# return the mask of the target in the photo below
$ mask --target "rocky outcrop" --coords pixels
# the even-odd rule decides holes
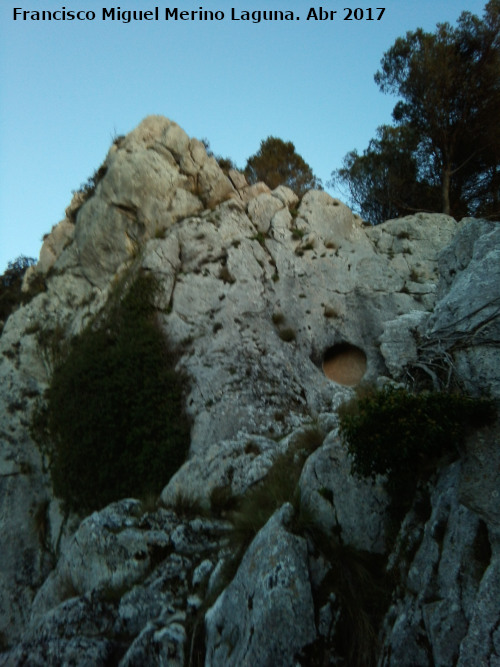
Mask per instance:
[[[386,633],[381,660],[381,665],[461,665],[494,664],[498,651],[495,633],[499,622],[498,601],[499,597],[498,525],[485,522],[480,513],[470,510],[469,501],[459,494],[464,468],[458,463],[443,472],[431,493],[424,523],[414,510],[406,519],[402,527],[396,552],[391,555],[401,580],[401,597],[391,607],[386,618]]]
[[[351,473],[351,457],[347,455],[337,432],[333,430],[326,438],[323,445],[309,457],[303,469],[300,482],[301,498],[304,508],[314,516],[315,520],[322,530],[332,535],[338,535],[343,543],[371,553],[382,553],[386,551],[387,513],[388,497],[381,478],[375,481],[355,478]]]
[[[293,515],[293,508],[289,505],[284,505],[257,535],[245,554],[235,577],[206,615],[206,665],[227,665],[260,664],[288,665],[293,663],[294,656],[304,647],[313,642],[315,638],[314,607],[307,563],[307,546],[304,539],[291,534],[286,527]]]
[[[441,355],[448,354],[452,359],[457,372],[469,392],[486,391],[498,396],[500,381],[498,362],[498,342],[500,334],[500,296],[498,286],[500,282],[500,225],[472,219],[467,221],[462,233],[456,236],[440,255],[441,277],[439,301],[422,333],[427,346],[432,350],[438,344]]]
[[[387,559],[397,577],[392,603],[381,627],[379,662],[385,665],[471,665],[478,655],[485,665],[500,659],[498,629],[498,513],[497,426],[470,438],[460,460],[442,470],[406,517],[393,547],[383,479],[361,480],[351,475],[351,461],[338,434],[338,409],[360,379],[376,383],[428,379],[431,384],[461,386],[499,396],[499,229],[496,223],[420,213],[372,228],[324,192],[310,191],[300,200],[286,187],[249,186],[236,170],[226,175],[202,145],[173,122],[155,115],[115,142],[89,188],[75,196],[62,222],[45,238],[38,264],[25,276],[26,291],[41,277],[46,288],[9,316],[0,339],[1,460],[0,465],[0,630],[3,647],[0,664],[248,664],[306,664],[314,658],[333,665],[350,654],[344,643],[346,617],[355,615],[355,597],[347,595],[340,569],[354,563],[348,578]],[[192,421],[190,455],[149,508],[136,499],[122,499],[88,517],[65,514],[52,492],[45,454],[33,441],[30,423],[67,342],[105,309],[114,286],[140,270],[154,274],[160,288],[156,298],[158,324],[175,348],[190,387],[185,404]],[[250,543],[237,546],[227,507],[259,486],[312,426],[323,434],[323,441],[298,473],[301,503],[291,496],[256,533]]]

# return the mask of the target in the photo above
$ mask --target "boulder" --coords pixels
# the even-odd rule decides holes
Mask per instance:
[[[417,338],[419,329],[423,326],[429,314],[424,311],[413,311],[399,316],[395,319],[385,323],[383,332],[380,337],[381,349],[388,371],[393,378],[402,379],[406,368],[418,361],[418,349]]]
[[[251,200],[248,205],[248,213],[250,218],[260,234],[266,234],[269,230],[273,216],[278,210],[283,208],[283,204],[277,197],[273,197],[272,194],[268,194],[264,193]]]
[[[294,663],[294,656],[315,638],[314,606],[307,567],[307,549],[305,540],[289,533],[286,528],[292,517],[293,511],[291,505],[284,505],[259,532],[246,552],[235,577],[205,616],[206,634],[206,665],[212,667],[219,665],[253,665],[257,667],[267,665],[286,666]]]
[[[36,272],[44,274],[52,267],[62,252],[73,240],[75,228],[74,224],[66,218],[53,227],[51,231],[44,239],[39,258],[36,268]],[[24,290],[27,290],[26,281],[25,282]]]
[[[377,553],[384,553],[386,549],[387,509],[389,499],[383,487],[383,480],[379,477],[376,482],[351,475],[351,459],[338,437],[336,431],[332,431],[320,448],[309,457],[304,467],[300,481],[301,502],[305,511],[310,515],[321,530],[337,538],[344,544],[359,550]]]

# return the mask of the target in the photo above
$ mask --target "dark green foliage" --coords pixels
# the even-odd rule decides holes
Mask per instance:
[[[258,152],[248,159],[244,172],[247,179],[251,184],[261,181],[265,182],[272,190],[280,185],[285,185],[292,189],[299,197],[303,196],[308,189],[321,189],[321,182],[313,173],[311,168],[295,150],[293,142],[286,142],[276,137],[271,136],[262,141]]]
[[[418,139],[416,134],[407,127],[393,127],[385,125],[377,128],[377,137],[369,142],[368,148],[360,155],[356,149],[350,152],[343,158],[343,166],[332,173],[330,185],[340,190],[345,189],[345,195],[351,206],[372,224],[378,224],[386,220],[424,210],[436,211],[440,209],[440,188],[430,175],[422,172],[418,162]]]
[[[167,507],[172,508],[179,517],[189,518],[193,518],[197,516],[203,516],[206,514],[206,510],[202,506],[198,499],[180,490],[176,495],[173,500]]]
[[[210,495],[210,506],[211,512],[214,516],[221,517],[225,516],[227,512],[236,509],[238,504],[238,499],[232,494],[231,485],[226,485],[228,486],[214,487]]]
[[[113,305],[105,321],[96,329],[88,328],[73,341],[65,361],[55,370],[47,395],[47,428],[54,446],[51,455],[51,474],[55,493],[65,501],[70,509],[91,510],[123,497],[159,493],[168,480],[183,462],[189,443],[189,426],[183,410],[183,380],[174,370],[175,361],[155,321],[153,304],[154,284],[151,277],[140,275],[127,294]]]
[[[394,512],[400,515],[406,511],[413,498],[418,480],[433,470],[440,461],[456,458],[468,430],[493,421],[496,413],[494,402],[487,399],[477,399],[462,395],[442,392],[428,392],[413,394],[402,388],[390,388],[380,390],[368,389],[365,394],[340,408],[340,433],[353,457],[353,472],[361,476],[388,475],[387,490],[391,496]]]
[[[383,125],[362,155],[353,150],[345,157],[343,167],[332,173],[333,185],[346,185],[353,205],[373,224],[389,218],[408,214],[415,210],[440,211],[458,218],[468,215],[498,219],[500,215],[500,133],[498,119],[500,108],[500,0],[491,0],[486,5],[483,19],[464,11],[454,27],[447,23],[438,24],[434,33],[428,33],[419,28],[399,38],[383,56],[380,69],[374,77],[382,92],[396,95],[400,98],[393,111],[394,127]]]
[[[500,107],[500,0],[490,0],[486,6],[483,20],[466,11],[461,14],[455,28],[447,23],[438,24],[434,33],[427,33],[420,29],[400,37],[383,57],[380,70],[375,74],[375,80],[383,92],[395,94],[402,98],[394,108],[393,117],[397,123],[410,127],[419,136],[420,164],[432,164],[434,173],[441,187],[441,211],[461,217],[464,213],[499,216],[499,181],[500,136],[497,119]]]
[[[19,256],[16,260],[9,262],[7,269],[4,274],[0,277],[0,332],[2,327],[2,322],[5,322],[13,310],[27,299],[21,290],[24,274],[29,267],[36,263],[35,259],[23,256]]]
[[[267,238],[265,234],[261,232],[258,232],[258,233],[250,237],[251,240],[256,240],[261,246],[265,248],[266,247],[265,243],[266,239]]]
[[[53,327],[43,328],[39,327],[34,333],[40,350],[42,358],[49,369],[56,367],[62,360],[67,352],[67,348],[68,344],[66,338],[66,330],[58,324]]]
[[[225,158],[221,156],[216,156],[215,158],[223,172],[227,174],[230,170],[235,169],[237,168],[235,164],[231,159],[232,158]]]
[[[2,288],[7,288],[16,285],[20,286],[20,283],[24,274],[29,267],[36,263],[35,259],[20,255],[16,260],[15,260],[8,263],[7,269],[3,275],[0,278]]]

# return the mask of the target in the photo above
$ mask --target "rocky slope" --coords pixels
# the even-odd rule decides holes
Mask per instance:
[[[240,665],[348,664],[413,665],[500,665],[499,429],[493,425],[470,437],[461,459],[437,472],[407,514],[395,541],[388,522],[387,497],[381,480],[362,480],[350,474],[350,459],[338,435],[338,408],[359,382],[413,381],[417,373],[438,385],[452,377],[473,393],[486,392],[500,398],[500,226],[486,221],[420,214],[370,227],[325,192],[309,191],[301,201],[285,186],[271,191],[263,184],[249,186],[236,170],[225,174],[203,146],[173,122],[154,115],[114,143],[94,180],[96,187],[76,194],[63,219],[45,239],[38,264],[27,273],[24,288],[35,295],[7,319],[0,340],[0,551],[0,610],[1,664]],[[32,410],[49,383],[61,344],[80,332],[104,308],[117,282],[141,270],[152,273],[162,286],[156,301],[159,325],[177,351],[189,384],[186,406],[192,422],[189,458],[164,488],[156,504],[125,498],[87,517],[66,514],[52,492],[46,462],[30,434]],[[221,500],[244,497],[288,457],[293,461],[318,434],[322,435],[298,466],[301,516],[295,504],[283,503],[250,542],[234,543],[234,527]],[[343,568],[351,573],[361,555],[374,567],[387,561],[393,578],[386,588],[377,643],[366,627],[345,624],[348,603],[341,584]],[[303,523],[319,527],[338,547],[334,554],[319,546]]]

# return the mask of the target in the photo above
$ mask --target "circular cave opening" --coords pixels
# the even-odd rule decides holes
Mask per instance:
[[[367,364],[367,358],[365,352],[357,346],[345,342],[333,345],[324,352],[322,367],[325,375],[328,379],[345,386],[355,386],[360,382],[366,372]]]

